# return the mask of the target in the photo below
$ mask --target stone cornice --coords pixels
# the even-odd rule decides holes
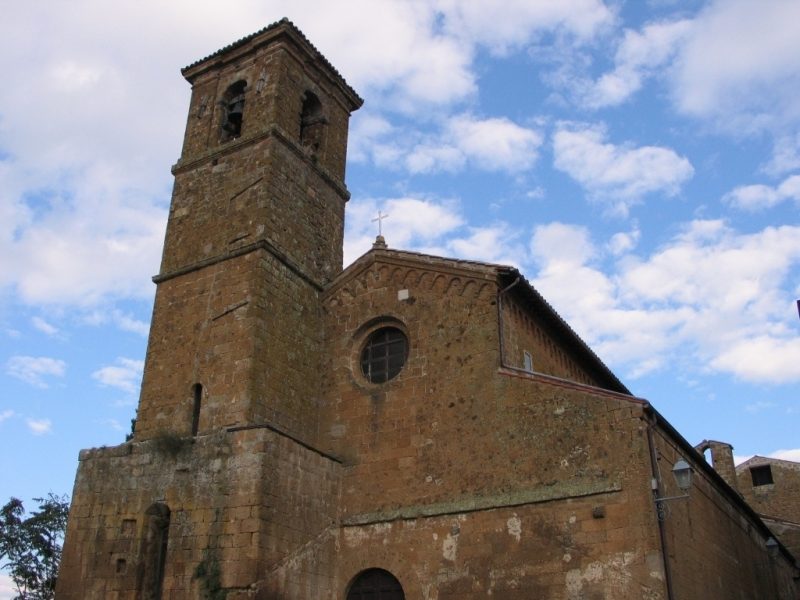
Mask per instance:
[[[171,169],[172,175],[177,176],[204,166],[240,150],[251,146],[271,137],[281,141],[291,151],[297,156],[306,162],[307,166],[317,173],[346,203],[350,198],[350,193],[343,182],[334,176],[313,159],[297,142],[278,126],[273,124],[269,129],[254,135],[242,137],[212,149],[188,161],[178,161]]]
[[[569,481],[550,486],[486,496],[473,495],[438,503],[406,506],[388,510],[347,516],[342,521],[342,526],[363,526],[399,520],[410,520],[516,507],[532,504],[585,497],[622,491],[622,486],[616,482],[605,482],[583,483]]]
[[[270,253],[290,270],[317,290],[322,292],[324,285],[316,280],[310,275],[306,273],[304,269],[279,250],[272,242],[264,238],[255,242],[177,269],[156,275],[152,279],[154,283],[159,284],[184,275],[260,250]]]

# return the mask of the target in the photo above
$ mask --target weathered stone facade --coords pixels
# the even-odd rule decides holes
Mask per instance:
[[[736,468],[736,475],[738,479],[738,488],[748,503],[755,509],[770,528],[795,557],[800,557],[800,463],[758,456],[754,456]]]
[[[550,598],[555,599],[796,598],[793,561],[783,548],[771,559],[764,548],[770,530],[704,460],[647,402],[634,397],[514,268],[392,250],[381,244],[341,271],[344,207],[348,194],[343,182],[348,116],[362,101],[291,23],[281,21],[183,70],[193,89],[183,153],[174,170],[176,180],[156,298],[135,437],[119,447],[83,451],[76,481],[57,599],[346,599],[363,573],[380,568],[399,587],[385,598]],[[404,343],[398,369],[384,380],[374,377],[364,350],[387,331]],[[656,497],[677,495],[669,471],[680,457],[697,471],[689,498],[670,501],[669,516],[659,521]]]

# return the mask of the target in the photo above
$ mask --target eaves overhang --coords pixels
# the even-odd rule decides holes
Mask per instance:
[[[580,337],[533,286],[527,280],[518,269],[508,266],[496,265],[501,287],[505,288],[517,282],[513,289],[535,313],[566,347],[576,355],[583,358],[584,362],[602,381],[604,386],[614,391],[628,395],[633,394],[603,362],[597,355]]]
[[[309,58],[319,61],[324,67],[329,76],[340,88],[351,104],[350,111],[356,110],[363,104],[363,100],[338,71],[289,19],[284,18],[217,50],[211,54],[188,65],[181,70],[182,75],[191,83],[202,73],[224,61],[226,56],[237,56],[237,50],[251,46],[264,46],[284,38],[292,41],[294,45],[302,49]]]

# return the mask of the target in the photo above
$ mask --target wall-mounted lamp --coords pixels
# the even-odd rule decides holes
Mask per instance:
[[[672,470],[673,476],[678,487],[684,494],[675,496],[663,497],[655,497],[657,513],[659,520],[664,520],[668,513],[667,508],[664,503],[670,500],[688,498],[693,476],[693,469],[685,460],[680,459],[674,463]],[[658,490],[658,482],[654,477],[652,487],[654,492]]]
[[[680,459],[673,465],[672,472],[676,482],[680,490],[688,494],[688,492],[691,486],[693,475],[693,470],[689,464],[683,459]]]

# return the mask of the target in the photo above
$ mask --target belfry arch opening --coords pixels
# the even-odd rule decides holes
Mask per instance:
[[[221,100],[221,107],[223,112],[221,124],[221,138],[223,142],[237,138],[241,135],[242,131],[243,119],[245,100],[245,91],[248,84],[243,80],[239,80],[228,87]]]
[[[303,97],[303,101],[300,119],[300,145],[309,149],[314,153],[318,152],[321,147],[323,136],[323,129],[326,122],[323,112],[323,107],[318,97],[312,92],[306,91]]]

